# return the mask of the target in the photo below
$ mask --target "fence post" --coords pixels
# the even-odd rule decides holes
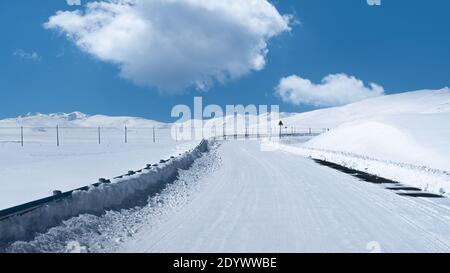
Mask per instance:
[[[153,143],[157,142],[156,141],[155,128],[154,126],[153,128]]]
[[[224,119],[222,127],[223,135],[223,139],[226,140],[226,126],[225,119]]]
[[[61,146],[60,145],[59,136],[59,127],[60,126],[56,125],[56,137],[57,147]]]
[[[101,129],[99,125],[98,128],[98,144],[101,144]]]
[[[23,130],[23,126],[21,126],[21,147],[25,146],[24,145],[24,141]]]
[[[178,128],[179,127],[175,126],[175,134],[176,142],[178,142]]]
[[[125,126],[125,143],[128,143],[127,132],[127,126]]]

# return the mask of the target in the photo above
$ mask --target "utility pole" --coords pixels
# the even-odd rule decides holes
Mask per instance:
[[[127,135],[128,129],[127,131],[127,126],[125,126],[125,143],[128,143],[128,139]]]
[[[101,144],[101,129],[99,125],[98,128],[98,144]]]

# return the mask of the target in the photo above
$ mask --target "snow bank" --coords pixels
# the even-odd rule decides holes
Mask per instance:
[[[58,224],[63,220],[85,213],[97,214],[101,214],[108,210],[114,209],[114,210],[134,207],[144,205],[147,200],[148,195],[153,192],[157,192],[160,188],[176,179],[179,169],[188,169],[197,158],[201,157],[204,152],[208,151],[210,144],[206,141],[202,141],[197,147],[179,156],[160,163],[158,166],[150,166],[130,176],[124,176],[121,178],[113,179],[110,184],[105,183],[97,187],[91,187],[86,191],[75,191],[67,198],[54,202],[50,203],[26,213],[0,220],[0,245],[17,240],[26,240],[32,238],[34,234],[43,232],[49,228]]]
[[[450,198],[450,173],[447,171],[397,162],[389,160],[382,160],[360,155],[344,152],[333,151],[316,149],[299,146],[295,146],[278,143],[266,142],[262,144],[264,149],[279,150],[303,156],[335,163],[355,170],[359,170],[385,178],[399,182],[403,184],[417,187],[428,192],[444,195]]]
[[[443,113],[439,114],[422,114],[398,115],[379,117],[344,124],[325,134],[319,136],[304,144],[306,147],[323,150],[339,151],[361,155],[382,160],[387,160],[442,170],[446,171],[450,171],[450,113]]]
[[[147,202],[146,206],[117,210],[110,210],[101,215],[83,214],[64,221],[59,225],[51,228],[44,233],[38,234],[30,241],[16,241],[0,250],[7,253],[59,253],[63,252],[78,253],[113,253],[119,251],[124,251],[123,244],[130,240],[134,240],[134,236],[141,231],[156,227],[167,220],[168,216],[176,214],[183,209],[192,201],[197,198],[206,185],[204,178],[215,172],[221,165],[221,159],[216,148],[218,143],[211,143],[208,153],[194,161],[190,168],[185,170],[180,169],[176,180],[164,185],[164,189],[157,193],[145,198]]]

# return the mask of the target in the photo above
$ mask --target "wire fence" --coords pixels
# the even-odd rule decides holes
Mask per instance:
[[[71,143],[85,144],[126,143],[132,142],[139,143],[145,142],[150,143],[172,141],[170,128],[131,128],[125,127],[121,128],[113,127],[64,127],[56,126],[54,127],[0,127],[0,143],[16,143],[22,146],[33,143],[46,144],[52,144],[59,146]]]
[[[151,127],[126,127],[121,128],[115,127],[63,127],[59,126],[51,127],[0,127],[0,143],[13,143],[22,146],[29,144],[49,144],[59,146],[66,144],[94,144],[135,143],[159,143],[184,141],[207,138],[219,138],[226,139],[255,137],[300,136],[315,136],[330,130],[327,128],[309,128],[287,127],[280,128],[274,127],[263,130],[256,128],[242,128],[238,129],[232,128],[215,127],[209,128],[190,128],[188,129],[176,126],[163,128]]]

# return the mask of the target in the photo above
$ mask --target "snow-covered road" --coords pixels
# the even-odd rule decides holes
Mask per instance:
[[[199,186],[189,201],[180,209],[163,216],[157,224],[141,228],[133,238],[122,246],[118,251],[141,252],[365,252],[374,251],[397,252],[450,252],[450,204],[448,199],[430,199],[403,197],[381,186],[363,182],[351,176],[317,164],[311,160],[282,151],[264,152],[257,141],[230,141],[222,143],[218,152],[222,162],[220,167],[214,172],[203,177],[197,182]]]

